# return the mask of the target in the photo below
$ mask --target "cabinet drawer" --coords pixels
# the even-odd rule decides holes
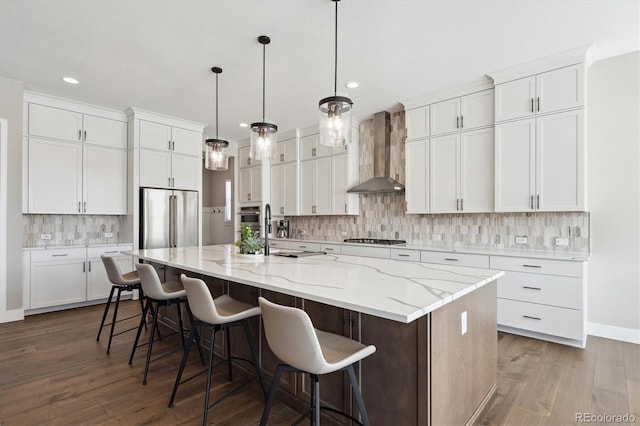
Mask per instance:
[[[320,243],[302,242],[289,242],[289,244],[288,248],[290,249],[294,249],[308,251],[319,251],[321,246]]]
[[[391,259],[411,261],[421,261],[421,256],[420,251],[416,250],[391,249],[390,253]]]
[[[364,256],[366,257],[381,258],[390,259],[390,249],[381,247],[367,247],[348,245],[343,245],[342,247],[341,254],[346,255]]]
[[[324,251],[329,254],[329,253],[334,254],[341,254],[341,245],[339,244],[321,244],[321,251]]]
[[[521,272],[579,277],[583,277],[583,262],[577,262],[556,260],[515,257],[491,256],[490,261],[490,268],[494,269]]]
[[[121,251],[125,251],[134,249],[132,245],[121,246],[111,246],[91,247],[87,248],[87,258],[94,258],[99,257],[103,254],[114,256],[128,256],[121,253]]]
[[[583,340],[584,328],[583,311],[549,306],[498,298],[497,304],[498,314],[498,323],[497,324],[576,340]]]
[[[484,268],[489,268],[489,256],[483,255],[443,252],[421,251],[421,261],[427,263],[448,264],[460,266]]]
[[[64,260],[77,259],[85,261],[86,256],[86,248],[72,248],[70,249],[57,249],[35,250],[31,252],[31,262],[57,261]]]
[[[527,273],[508,271],[503,278],[498,280],[498,297],[503,298],[575,309],[581,309],[583,305],[583,286],[581,278]]]
[[[277,248],[281,249],[284,248],[288,248],[289,243],[287,241],[275,240],[269,240],[269,244],[270,248]]]

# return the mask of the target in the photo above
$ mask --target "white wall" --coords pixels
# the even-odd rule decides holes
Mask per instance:
[[[640,51],[595,62],[588,70],[588,200],[591,215],[591,257],[588,263],[588,310],[589,334],[620,339],[640,343],[640,76]]]
[[[7,246],[7,258],[6,307],[8,311],[16,311],[5,316],[0,312],[0,318],[5,320],[20,319],[20,313],[22,309],[22,190],[22,148],[23,82],[0,77],[0,117],[8,120],[7,173],[7,229],[0,229],[2,233],[6,232]]]

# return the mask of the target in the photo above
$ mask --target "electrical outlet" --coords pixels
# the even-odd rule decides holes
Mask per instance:
[[[347,231],[341,231],[341,236],[343,237],[347,237],[348,234]]]
[[[441,234],[433,234],[432,236],[432,240],[437,241],[441,240],[442,238]]]
[[[45,233],[41,234],[41,239],[44,240],[50,240],[52,239],[52,235],[49,233]]]
[[[515,239],[515,243],[518,244],[528,244],[528,237],[526,236],[516,236]]]
[[[556,238],[555,241],[555,245],[558,246],[568,246],[569,244],[569,239],[567,238]]]
[[[461,313],[460,320],[460,331],[461,335],[463,335],[467,333],[467,311],[465,311]]]
[[[105,238],[113,238],[113,233],[111,232],[105,232],[104,235]]]

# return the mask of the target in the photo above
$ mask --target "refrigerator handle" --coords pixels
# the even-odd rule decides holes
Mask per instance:
[[[173,195],[169,195],[169,247],[173,247],[173,237],[174,217],[174,208]]]
[[[173,202],[172,206],[173,212],[173,217],[171,225],[172,233],[172,247],[177,247],[177,233],[178,235],[177,226],[177,211],[178,197],[177,195],[173,195]]]

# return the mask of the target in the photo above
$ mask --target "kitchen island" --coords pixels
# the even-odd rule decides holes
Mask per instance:
[[[128,253],[138,258],[195,276],[199,275],[228,281],[226,289],[232,296],[256,304],[259,294],[278,303],[298,306],[308,312],[317,328],[340,333],[377,347],[377,353],[361,362],[357,369],[364,398],[372,424],[463,424],[472,421],[495,391],[496,375],[496,280],[503,275],[502,271],[342,255],[321,255],[292,258],[288,257],[239,254],[235,245],[137,250]],[[343,411],[357,413],[353,406],[347,380],[338,375],[323,377],[321,395],[323,403]],[[283,380],[281,399],[299,409],[308,401],[309,383],[305,376],[292,374]],[[259,343],[261,363],[267,379],[271,377],[278,361],[269,350],[260,330],[261,325],[257,320],[253,330]],[[232,351],[242,352],[241,348],[232,345]]]

